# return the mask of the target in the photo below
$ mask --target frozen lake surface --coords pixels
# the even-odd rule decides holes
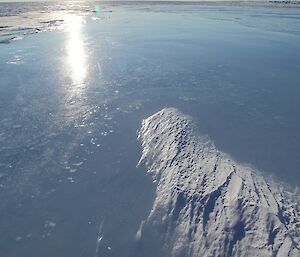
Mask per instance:
[[[247,163],[247,167],[273,177],[292,191],[300,184],[300,86],[300,8],[275,8],[170,4],[100,5],[100,12],[93,13],[94,4],[71,3],[62,5],[52,4],[0,4],[0,246],[1,256],[46,257],[112,256],[137,257],[150,247],[140,244],[139,228],[151,211],[157,192],[156,185],[146,171],[146,167],[136,166],[142,154],[142,147],[137,139],[137,131],[142,127],[142,120],[166,107],[173,107],[192,117],[201,135],[208,135],[220,151],[229,154],[236,163]]]

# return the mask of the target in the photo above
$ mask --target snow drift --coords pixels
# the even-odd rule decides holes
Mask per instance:
[[[222,256],[265,256],[300,256],[300,233],[299,210],[292,194],[287,192],[282,186],[270,179],[265,178],[252,168],[237,163],[228,155],[217,150],[212,141],[208,138],[197,133],[191,119],[172,107],[162,110],[143,121],[138,137],[143,147],[143,152],[139,164],[144,164],[157,185],[155,198],[152,209],[148,217],[142,224],[139,234],[141,240],[157,237],[163,246],[165,256],[187,256],[191,257]]]

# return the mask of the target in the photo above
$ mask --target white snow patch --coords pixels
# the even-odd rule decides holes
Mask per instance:
[[[212,141],[208,137],[197,134],[191,119],[172,107],[162,110],[143,121],[138,137],[142,144],[143,152],[139,164],[144,164],[157,183],[156,196],[151,212],[138,233],[138,237],[147,237],[147,233],[158,231],[161,236],[161,241],[169,256],[188,256],[192,257],[225,256],[265,256],[300,256],[300,224],[299,220],[300,212],[294,201],[293,195],[289,193],[279,184],[268,179],[268,184],[264,177],[252,168],[237,163],[228,155],[217,150]]]

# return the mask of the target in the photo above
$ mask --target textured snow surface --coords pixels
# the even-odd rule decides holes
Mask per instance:
[[[141,238],[157,237],[163,246],[166,256],[240,256],[265,256],[300,256],[300,226],[299,217],[300,212],[296,202],[296,195],[288,192],[280,184],[265,178],[252,168],[237,163],[228,155],[217,150],[212,141],[208,138],[197,133],[191,119],[173,108],[166,108],[144,120],[138,136],[143,146],[143,152],[140,163],[144,164],[152,175],[155,183],[157,184],[156,195],[151,212],[139,232]]]

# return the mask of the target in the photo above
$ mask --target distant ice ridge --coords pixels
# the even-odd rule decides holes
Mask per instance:
[[[233,161],[230,156],[217,150],[212,141],[207,137],[198,135],[190,118],[184,115],[174,108],[168,108],[162,110],[143,121],[138,137],[142,143],[143,151],[140,163],[145,165],[157,184],[156,195],[152,209],[147,219],[143,222],[139,233],[141,240],[152,237],[158,237],[165,251],[165,256],[180,257],[236,256],[240,257],[247,256],[273,257],[300,256],[300,211],[295,201],[296,197],[286,191],[283,186],[271,180],[266,181],[264,177],[251,168]]]

